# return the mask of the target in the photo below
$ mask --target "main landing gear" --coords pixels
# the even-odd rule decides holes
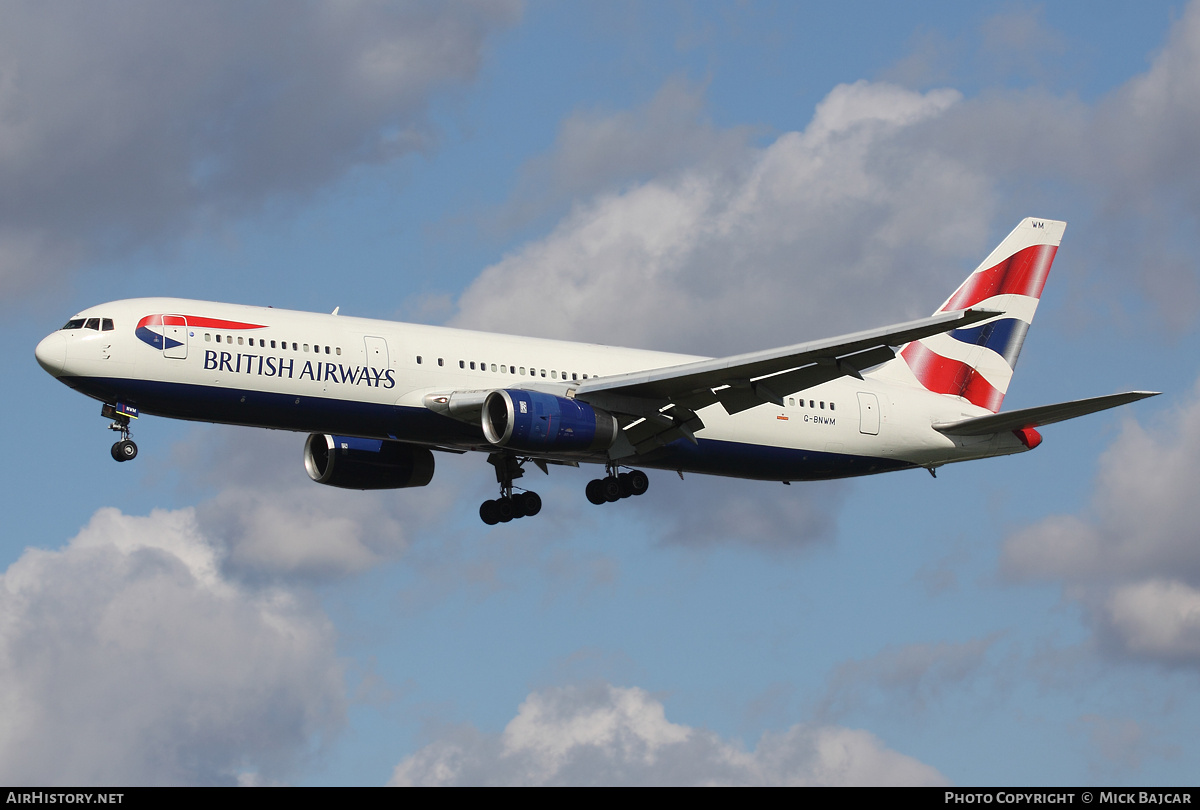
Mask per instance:
[[[542,507],[542,500],[537,493],[530,491],[513,493],[513,480],[523,476],[522,461],[513,456],[501,453],[492,453],[487,460],[495,467],[497,480],[500,486],[501,494],[500,498],[483,502],[478,513],[485,524],[493,525],[524,517],[532,517],[539,513]]]
[[[478,513],[485,524],[492,525],[539,514],[543,501],[537,493],[530,491],[513,493],[513,481],[523,476],[523,464],[529,460],[502,453],[492,453],[487,460],[495,467],[501,494],[499,498],[482,502]],[[645,493],[650,485],[645,473],[639,470],[619,473],[619,465],[610,462],[606,467],[607,477],[590,481],[585,489],[588,500],[598,505]],[[535,463],[545,471],[545,462],[534,458]]]
[[[130,439],[130,424],[131,418],[136,418],[136,411],[129,413],[129,409],[119,404],[115,406],[105,404],[102,408],[102,416],[113,419],[108,429],[121,433],[121,439],[112,445],[111,452],[112,458],[120,463],[134,459],[138,453],[138,449],[135,443]]]
[[[648,478],[645,473],[639,470],[632,470],[627,473],[617,473],[618,467],[610,463],[607,467],[608,476],[601,479],[594,479],[587,484],[585,491],[587,499],[595,505],[614,502],[623,498],[642,495],[647,491],[649,484]]]

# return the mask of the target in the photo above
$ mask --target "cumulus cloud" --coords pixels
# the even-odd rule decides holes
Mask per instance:
[[[709,163],[669,173],[618,192],[604,192],[580,203],[546,236],[487,268],[460,299],[455,324],[503,331],[520,312],[523,326],[542,335],[641,346],[726,353],[839,333],[932,311],[965,273],[961,251],[986,233],[991,210],[985,175],[900,137],[906,130],[951,108],[961,97],[953,89],[917,93],[892,85],[860,82],[835,88],[819,106],[806,131],[786,133],[764,149],[743,148],[721,165]],[[911,271],[932,266],[950,269],[941,279]]]
[[[79,262],[160,244],[210,220],[220,221],[283,195],[305,194],[335,179],[355,164],[383,162],[429,146],[434,138],[425,112],[432,93],[475,76],[488,34],[511,23],[519,13],[517,3],[338,3],[332,4],[151,2],[124,0],[109,4],[15,2],[6,4],[0,39],[0,260],[0,289],[4,298]]]
[[[1200,478],[1200,387],[1180,407],[1162,417],[1161,425],[1148,429],[1133,421],[1127,422],[1116,440],[1101,458],[1091,505],[1080,515],[1054,515],[1012,534],[1004,545],[1003,566],[1008,575],[1017,579],[1048,579],[1064,582],[1069,595],[1084,604],[1103,647],[1120,656],[1193,666],[1200,664],[1200,546],[1196,543],[1200,509],[1195,497],[1194,482]]]
[[[0,726],[0,777],[8,784],[233,784],[241,780],[269,780],[283,777],[343,724],[345,706],[342,668],[335,655],[333,629],[321,610],[294,592],[279,588],[247,588],[222,576],[218,547],[202,533],[191,509],[133,517],[106,507],[65,547],[57,551],[29,549],[0,576],[0,691],[4,721]]]
[[[766,732],[751,751],[712,732],[667,721],[663,704],[641,689],[600,684],[587,687],[553,688],[530,694],[501,734],[488,735],[471,728],[450,729],[395,768],[392,785],[580,785],[585,784],[680,785],[943,785],[946,779],[933,768],[883,746],[877,738],[867,732],[842,728],[794,726],[783,733]]]
[[[457,487],[463,483],[453,474],[441,473],[429,487],[410,490],[354,491],[319,485],[310,480],[301,462],[304,434],[206,426],[173,449],[174,463],[189,470],[189,488],[206,483],[216,492],[195,506],[196,519],[203,532],[223,549],[222,563],[226,572],[248,577],[275,576],[313,580],[331,579],[358,573],[379,564],[400,558],[411,546],[413,538],[459,509]],[[445,462],[450,457],[439,454],[434,463]]]

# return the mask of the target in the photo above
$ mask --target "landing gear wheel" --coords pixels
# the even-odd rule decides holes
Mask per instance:
[[[632,470],[628,475],[628,480],[632,496],[639,496],[645,493],[648,489],[649,484],[648,477],[645,473],[639,470]]]
[[[537,515],[540,511],[542,507],[542,500],[536,492],[528,491],[518,496],[514,496],[514,500],[519,499],[524,516],[531,517]]]
[[[618,473],[616,464],[609,464],[607,468],[609,473],[605,478],[592,480],[586,485],[585,494],[590,502],[597,505],[614,502],[621,499],[644,494],[648,490],[649,480],[645,473],[639,470],[632,470],[628,472]]]
[[[525,503],[524,499],[520,493],[515,493],[509,500],[512,509],[513,519],[519,519],[527,516],[525,509]]]
[[[131,460],[136,457],[138,452],[136,444],[132,440],[124,439],[112,445],[111,454],[114,459],[119,462],[123,462]]]
[[[601,480],[602,491],[604,495],[605,501],[610,503],[615,502],[622,497],[622,489],[619,480],[614,476],[609,476]]]
[[[604,482],[600,479],[593,479],[586,485],[585,492],[587,498],[592,504],[601,505],[607,502],[604,490]]]
[[[511,498],[502,498],[495,501],[497,508],[500,522],[505,523],[509,522],[517,516],[514,511],[513,504]]]
[[[487,500],[482,503],[479,510],[480,517],[485,524],[490,525],[494,525],[500,522],[500,511],[496,501],[492,500]]]

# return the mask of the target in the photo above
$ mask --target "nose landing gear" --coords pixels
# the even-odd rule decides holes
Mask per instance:
[[[137,455],[138,449],[135,443],[130,439],[130,421],[139,417],[137,409],[118,402],[115,406],[106,404],[102,408],[102,416],[112,419],[109,429],[121,433],[121,439],[112,445],[111,452],[112,458],[120,463],[134,459]]]

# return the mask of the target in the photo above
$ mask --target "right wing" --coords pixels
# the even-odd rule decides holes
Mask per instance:
[[[768,350],[592,379],[575,386],[575,398],[617,412],[638,413],[598,404],[603,401],[612,405],[621,398],[638,399],[657,404],[656,410],[671,403],[695,409],[719,402],[732,414],[766,403],[782,404],[782,397],[842,376],[860,377],[860,370],[880,364],[896,356],[892,348],[926,337],[964,327],[1003,314],[993,310],[971,309],[949,312],[897,325]]]
[[[1004,314],[995,310],[971,309],[943,313],[902,324],[769,350],[599,378],[571,385],[576,399],[622,417],[622,435],[610,455],[615,458],[643,453],[683,437],[695,443],[695,433],[705,426],[695,411],[719,402],[730,415],[767,403],[783,406],[783,397],[846,375],[861,378],[861,371],[895,358],[893,348],[928,336],[961,328]]]

